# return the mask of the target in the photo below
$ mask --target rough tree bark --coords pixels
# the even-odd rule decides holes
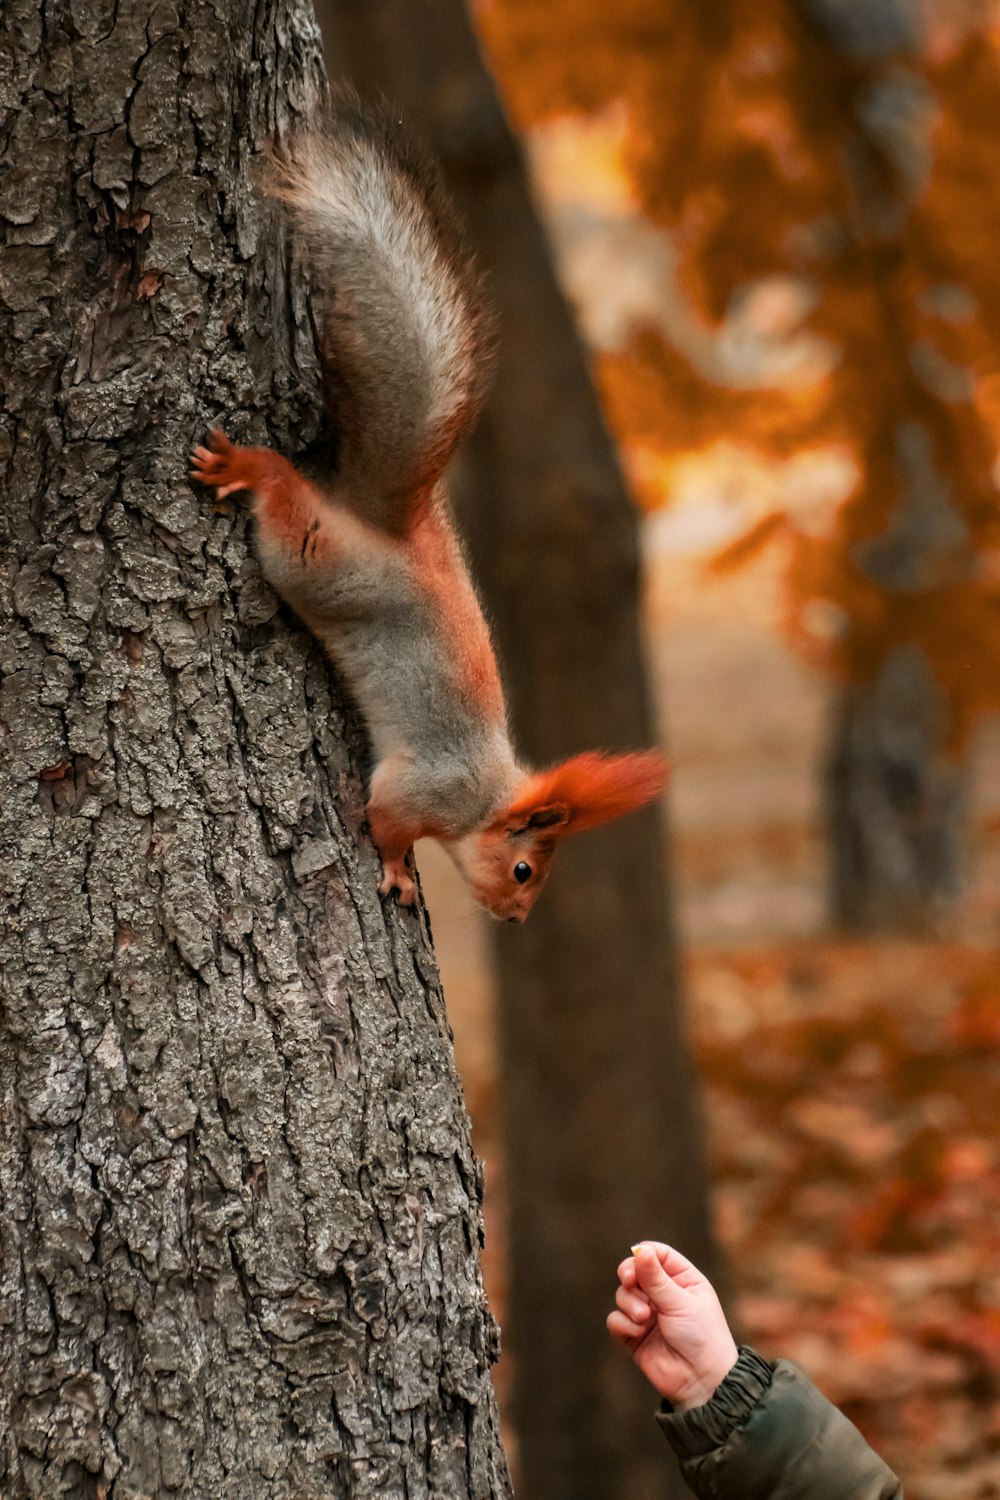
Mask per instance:
[[[376,857],[363,831],[362,734],[317,649],[262,585],[237,511],[214,509],[186,483],[186,451],[208,420],[224,416],[234,433],[293,448],[316,431],[317,386],[304,297],[289,281],[251,185],[254,154],[324,90],[312,9],[297,0],[7,0],[0,15],[0,350],[5,392],[0,428],[8,507],[4,542],[0,794],[5,884],[0,1031],[0,1491],[6,1497],[392,1497],[481,1500],[509,1495],[488,1368],[496,1345],[479,1278],[480,1190],[425,918],[378,902]]]
[[[637,1235],[670,1237],[710,1272],[713,1267],[702,1137],[694,1074],[684,1040],[662,822],[654,810],[569,845],[524,930],[493,929],[498,976],[510,1237],[509,1345],[514,1359],[513,1410],[519,1465],[527,1500],[638,1500],[686,1492],[651,1420],[649,1392],[604,1332],[617,1263]],[[476,571],[493,614],[517,739],[526,756],[541,765],[588,746],[635,747],[656,741],[639,640],[637,524],[529,191],[527,176],[461,0],[352,0],[329,7],[331,42],[356,83],[384,90],[419,121],[443,161],[500,312],[499,363],[485,416],[467,449],[456,492]]]

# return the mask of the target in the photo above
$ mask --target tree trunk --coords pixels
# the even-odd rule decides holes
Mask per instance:
[[[886,658],[875,684],[843,688],[836,704],[826,776],[832,912],[838,924],[858,931],[927,930],[953,906],[961,891],[967,782],[966,771],[943,755],[945,714],[942,696],[920,651],[900,648]]]
[[[883,395],[885,417],[868,462],[888,451],[895,451],[896,502],[884,533],[853,547],[854,559],[892,607],[926,596],[929,609],[942,609],[933,592],[943,583],[974,575],[977,561],[968,542],[968,527],[954,503],[953,478],[935,467],[935,447],[953,448],[954,417],[947,400],[931,393],[914,369],[919,321],[898,294],[898,263],[912,251],[903,231],[924,187],[933,145],[924,84],[904,63],[921,49],[927,14],[921,0],[796,0],[800,13],[831,53],[829,75],[838,79],[846,145],[843,155],[860,251],[865,258],[884,346],[895,361],[894,379]],[[915,642],[858,652],[877,665],[836,695],[824,770],[831,919],[839,926],[867,932],[933,931],[954,908],[962,888],[967,852],[968,764],[948,744],[948,707],[924,652]],[[866,620],[858,628],[861,646],[870,627]]]
[[[480,1190],[425,918],[378,901],[378,859],[363,832],[362,736],[317,648],[261,582],[236,508],[212,506],[185,478],[187,450],[209,420],[292,451],[316,431],[319,393],[303,295],[282,279],[278,242],[251,187],[252,156],[323,93],[314,20],[300,0],[7,1],[1,15],[0,311],[5,402],[0,429],[7,493],[2,639],[3,1005],[0,1039],[0,1492],[21,1497],[426,1497],[508,1496],[489,1368],[496,1342],[479,1281]]]
[[[524,930],[493,929],[498,976],[510,1241],[509,1343],[514,1355],[513,1416],[526,1500],[638,1500],[686,1493],[650,1417],[651,1393],[607,1336],[603,1321],[613,1302],[616,1266],[637,1235],[671,1238],[710,1273],[713,1269],[702,1136],[693,1071],[683,1032],[662,817],[651,811],[570,844]],[[586,747],[637,747],[656,741],[639,640],[637,523],[531,199],[524,166],[460,0],[355,0],[331,8],[331,39],[359,85],[383,89],[421,124],[443,162],[500,313],[499,362],[487,411],[462,460],[457,495],[476,573],[491,609],[517,736],[524,754],[540,765]]]

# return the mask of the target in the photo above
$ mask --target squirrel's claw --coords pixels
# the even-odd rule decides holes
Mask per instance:
[[[251,487],[247,477],[240,472],[238,446],[232,443],[221,430],[216,428],[211,430],[208,441],[210,446],[196,445],[191,454],[189,475],[192,480],[214,487],[220,499],[233,493]]]
[[[414,904],[417,894],[417,885],[406,869],[403,860],[391,860],[383,864],[383,878],[377,887],[381,895],[389,896],[395,893],[399,905],[410,906]]]

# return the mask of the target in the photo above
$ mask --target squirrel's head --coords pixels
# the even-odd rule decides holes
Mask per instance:
[[[455,843],[452,852],[479,902],[497,919],[520,923],[525,920],[546,880],[560,838],[609,822],[644,805],[662,792],[667,780],[667,763],[655,752],[614,755],[588,751],[547,770],[526,774],[513,800],[496,814],[484,828]]]

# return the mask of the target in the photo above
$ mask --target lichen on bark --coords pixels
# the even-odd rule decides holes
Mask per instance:
[[[186,451],[210,421],[293,452],[316,433],[320,405],[306,300],[254,182],[261,147],[314,108],[324,88],[312,11],[297,0],[8,1],[0,15],[0,360],[4,389],[0,434],[5,494],[0,713],[4,926],[0,938],[0,1492],[15,1496],[484,1497],[509,1493],[488,1369],[497,1342],[479,1277],[480,1191],[426,919],[379,902],[377,858],[364,831],[364,736],[326,661],[262,583],[238,506],[215,507],[186,482]]]

